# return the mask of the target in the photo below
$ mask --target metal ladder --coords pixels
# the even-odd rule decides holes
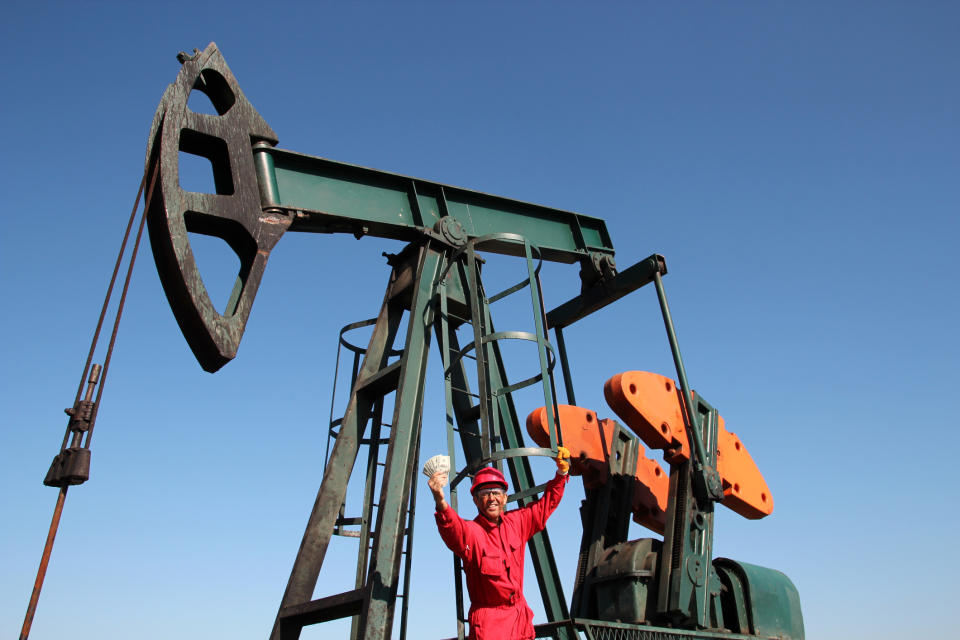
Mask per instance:
[[[456,469],[455,434],[459,434],[467,463],[451,482],[451,507],[458,509],[457,484],[473,475],[481,466],[492,463],[502,470],[505,461],[516,491],[508,499],[523,505],[533,500],[544,486],[535,486],[527,455],[555,455],[558,442],[555,417],[556,395],[552,375],[552,348],[547,339],[539,277],[538,251],[520,234],[499,233],[477,238],[466,243],[452,258],[439,283],[437,334],[444,366],[448,450],[452,470]],[[475,254],[484,244],[506,242],[522,244],[527,276],[515,285],[488,297],[481,282],[481,259]],[[547,534],[545,530],[530,540],[531,554],[548,618],[552,621],[568,619],[569,614]],[[513,400],[513,391],[541,383],[550,425],[551,449],[524,447],[522,429]],[[495,331],[490,305],[524,289],[530,290],[535,332]],[[510,339],[528,340],[537,344],[539,372],[515,384],[508,383],[499,342]],[[458,558],[454,557],[457,622],[457,638],[465,638],[462,567]],[[455,331],[465,323],[473,328],[473,340],[461,348]],[[466,360],[473,360],[476,366],[477,392],[469,390]],[[461,309],[452,309],[450,292],[463,296]],[[559,628],[557,637],[566,638],[569,632]]]
[[[323,481],[312,511],[271,634],[271,640],[297,639],[304,626],[355,615],[351,635],[364,640],[379,640],[390,637],[399,584],[401,556],[408,558],[404,581],[408,585],[412,527],[411,501],[415,498],[412,479],[417,461],[423,393],[423,378],[431,328],[429,320],[432,285],[445,260],[444,250],[429,243],[411,245],[390,260],[393,269],[381,309],[378,315],[331,452],[325,467]],[[341,514],[349,479],[370,421],[374,423],[367,442],[376,443],[371,452],[378,450],[381,439],[379,409],[389,393],[395,393],[386,460],[369,465],[366,490],[371,507],[360,526],[356,589],[314,599],[313,594],[331,537],[347,523]],[[400,359],[388,363],[405,312],[410,318]],[[372,497],[381,463],[380,496],[376,506],[376,525],[370,530],[373,514]]]
[[[368,447],[367,462],[362,501],[362,516],[346,517],[346,500],[341,505],[338,517],[334,524],[334,535],[358,539],[359,546],[355,584],[356,590],[363,587],[374,532],[371,526],[379,504],[375,502],[375,493],[380,477],[379,470],[387,464],[380,460],[384,445],[389,445],[389,436],[383,433],[393,425],[383,421],[384,398],[379,398],[374,404],[369,436],[361,439],[360,444]],[[355,387],[362,359],[366,352],[365,348],[349,341],[346,336],[352,331],[375,325],[376,317],[366,320],[349,324],[342,328],[339,334],[327,435],[327,448],[324,460],[324,467],[329,456],[330,444],[336,440],[343,417],[333,418],[336,401],[337,382],[339,378],[341,352],[345,349],[352,354],[349,383],[351,390]],[[403,579],[396,597],[401,604],[399,638],[404,639],[406,635],[415,512],[417,486],[414,482],[411,488],[407,514],[407,523],[404,531],[403,562]],[[358,618],[353,617],[350,638],[355,639],[359,635]],[[403,351],[389,350],[388,357],[402,356]],[[419,443],[414,457],[419,459]]]

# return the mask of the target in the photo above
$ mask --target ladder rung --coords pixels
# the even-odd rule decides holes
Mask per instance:
[[[365,589],[361,588],[350,591],[300,604],[283,607],[279,612],[278,617],[282,625],[297,628],[309,625],[359,614],[365,599]]]
[[[402,360],[398,360],[371,375],[358,380],[355,387],[355,392],[364,392],[375,393],[379,395],[384,395],[398,389]]]

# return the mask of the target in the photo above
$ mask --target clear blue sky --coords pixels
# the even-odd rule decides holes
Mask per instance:
[[[115,252],[139,182],[150,120],[164,88],[178,72],[175,54],[216,40],[250,101],[278,133],[281,147],[581,212],[607,220],[622,268],[655,252],[666,255],[670,272],[665,280],[691,382],[724,416],[763,470],[777,503],[772,517],[753,523],[721,509],[715,554],[782,570],[797,584],[810,639],[948,636],[955,627],[957,511],[952,466],[960,440],[950,411],[958,383],[957,215],[960,208],[960,10],[950,2],[754,3],[626,3],[594,8],[582,3],[249,4],[241,2],[156,5],[36,2],[8,5],[0,28],[5,152],[0,161],[5,213],[0,245],[2,427],[0,431],[0,636],[13,637],[20,628],[57,492],[40,483],[59,444]],[[237,359],[212,377],[197,366],[168,309],[148,249],[139,261],[93,444],[92,480],[70,492],[31,638],[212,637],[264,638],[269,632],[321,475],[337,331],[343,324],[375,315],[389,271],[380,254],[399,245],[374,239],[287,234],[274,251]],[[653,292],[640,291],[567,333],[579,403],[612,418],[601,393],[604,379],[630,368],[672,373]],[[448,637],[454,629],[450,560],[431,524],[431,505],[422,484],[411,612],[412,637]],[[578,543],[580,487],[575,479],[550,528],[562,573],[572,583]],[[423,458],[443,450],[441,378],[431,367]],[[575,267],[549,268],[544,286],[552,308],[579,286]],[[345,544],[320,576],[330,590],[352,571],[352,551]],[[303,638],[339,637],[339,633],[308,630]]]

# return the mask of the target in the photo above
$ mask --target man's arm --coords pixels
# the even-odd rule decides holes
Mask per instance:
[[[467,540],[467,523],[462,520],[454,509],[450,508],[445,498],[443,489],[447,482],[448,476],[447,472],[437,472],[428,481],[428,485],[433,495],[436,506],[435,517],[439,533],[447,547],[464,560],[469,562],[470,546]]]
[[[543,494],[539,499],[522,510],[527,514],[527,537],[532,536],[545,528],[547,520],[560,503],[563,495],[568,476],[558,471],[554,478],[547,485]]]
[[[449,506],[446,502],[443,489],[447,482],[448,476],[447,472],[439,472],[431,476],[428,481],[428,485],[433,495],[438,513],[446,510]]]
[[[568,450],[561,446],[558,450],[558,455],[556,459],[557,469],[556,475],[547,485],[542,496],[536,501],[521,510],[524,515],[525,535],[529,538],[545,528],[547,520],[556,508],[563,496],[565,485],[568,479],[568,473],[570,465],[568,461],[570,455]]]

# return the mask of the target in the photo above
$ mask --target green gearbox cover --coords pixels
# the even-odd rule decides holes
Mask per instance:
[[[782,638],[786,640],[804,640],[804,628],[798,591],[790,579],[780,571],[724,558],[716,558],[713,563],[718,572],[724,573],[742,588],[749,622],[751,634],[766,637]]]

